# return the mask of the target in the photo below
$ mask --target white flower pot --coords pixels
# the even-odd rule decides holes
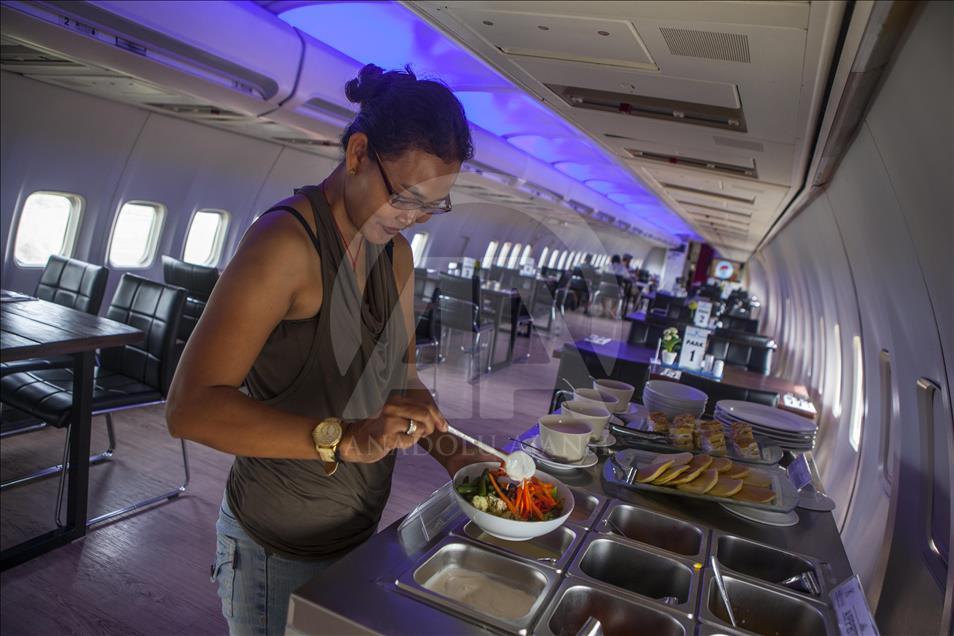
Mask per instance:
[[[676,360],[676,352],[662,351],[661,354],[662,360],[664,365],[670,365],[670,366],[674,364]]]

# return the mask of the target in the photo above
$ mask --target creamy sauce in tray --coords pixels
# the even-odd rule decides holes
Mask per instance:
[[[432,591],[455,600],[483,613],[501,618],[515,620],[527,615],[536,599],[532,596],[495,578],[482,573],[458,567],[450,567],[439,572],[422,585]]]

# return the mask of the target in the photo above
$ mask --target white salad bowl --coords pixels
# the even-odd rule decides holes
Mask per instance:
[[[502,518],[479,510],[472,505],[457,492],[456,488],[466,476],[472,480],[479,478],[485,468],[495,469],[500,466],[499,462],[480,462],[463,467],[453,477],[453,492],[461,509],[476,525],[489,534],[504,540],[517,541],[529,540],[556,530],[569,518],[574,506],[574,497],[572,491],[563,483],[546,473],[536,469],[534,474],[538,479],[555,485],[563,505],[563,513],[560,517],[546,521],[522,521]]]

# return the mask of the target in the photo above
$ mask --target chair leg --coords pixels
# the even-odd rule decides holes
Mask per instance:
[[[165,500],[171,500],[177,497],[186,491],[190,481],[190,470],[186,442],[184,439],[180,439],[184,473],[184,481],[174,489],[169,491],[140,501],[121,508],[98,516],[91,519],[87,520],[87,527],[98,524],[113,518],[147,507]]]
[[[0,491],[17,486],[25,485],[52,475],[61,473],[65,475],[64,467],[68,468],[68,464],[66,456],[68,450],[69,434],[70,427],[67,427],[67,436],[66,441],[67,447],[64,452],[64,459],[61,464],[45,468],[20,478],[4,482],[0,486]],[[95,455],[91,455],[89,458],[90,465],[94,465],[111,460],[116,446],[116,440],[114,430],[112,425],[111,414],[105,414],[108,439],[108,445],[107,449]]]
[[[7,431],[0,433],[0,439],[6,439],[15,436],[40,430],[47,428],[48,425],[44,422],[39,423]]]

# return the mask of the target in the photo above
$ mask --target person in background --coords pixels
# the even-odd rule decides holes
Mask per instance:
[[[630,271],[625,265],[623,265],[621,257],[617,254],[612,255],[609,263],[606,268],[607,272],[615,274],[619,279],[628,280],[631,278]]]

